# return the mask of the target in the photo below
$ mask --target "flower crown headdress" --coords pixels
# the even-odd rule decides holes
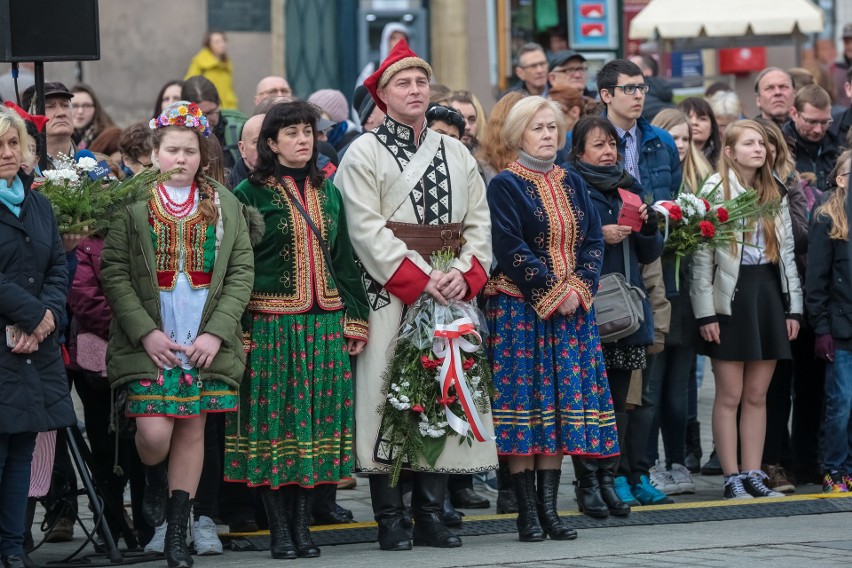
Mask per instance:
[[[168,106],[158,117],[152,119],[149,123],[150,129],[154,130],[171,126],[177,126],[189,128],[196,130],[202,134],[205,138],[209,137],[211,132],[208,121],[199,107],[194,103],[186,101],[177,101]]]

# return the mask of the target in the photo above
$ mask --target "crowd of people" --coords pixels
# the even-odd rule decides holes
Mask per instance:
[[[586,58],[570,49],[548,55],[537,43],[519,48],[515,71],[519,80],[486,115],[476,95],[438,84],[429,64],[409,49],[405,25],[392,24],[383,35],[382,59],[365,67],[350,104],[343,92],[325,88],[299,100],[283,76],[259,80],[251,117],[237,111],[225,34],[210,33],[183,80],[164,83],[148,120],[118,128],[91,87],[45,83],[45,117],[35,113],[34,87],[0,109],[0,315],[8,338],[0,349],[0,474],[0,552],[4,568],[24,567],[37,502],[44,503],[47,542],[73,540],[77,482],[62,430],[76,423],[69,388],[77,390],[101,490],[121,500],[129,483],[133,526],[146,551],[164,554],[170,568],[193,566],[187,527],[197,555],[222,554],[215,519],[235,532],[270,531],[273,559],[319,557],[309,526],[352,522],[352,513],[336,503],[336,490],[354,485],[356,471],[367,475],[381,550],[461,546],[458,508],[488,508],[490,502],[474,490],[474,476],[498,489],[497,513],[516,513],[520,541],[573,540],[578,535],[557,512],[563,457],[571,456],[579,511],[594,518],[629,515],[631,506],[670,503],[674,494],[695,492],[694,473],[723,475],[723,499],[778,498],[803,483],[820,483],[825,493],[851,492],[852,337],[847,206],[852,158],[852,25],[845,26],[845,101],[796,70],[766,67],[753,84],[759,116],[745,117],[737,94],[723,84],[674,104],[651,56],[604,63],[590,90]],[[485,440],[469,445],[447,444],[436,459],[407,462],[400,484],[391,483],[392,453],[379,410],[402,316],[424,294],[439,303],[474,302],[482,306],[489,333],[485,348],[495,384]],[[100,234],[60,234],[49,202],[32,184],[59,160],[84,149],[107,162],[116,180],[153,168],[175,172]],[[740,227],[730,247],[703,249],[679,262],[666,253],[660,213],[650,205],[716,187],[721,201],[752,191],[775,212]],[[640,323],[627,334],[601,339],[595,305],[598,288],[612,276],[637,292]],[[703,465],[696,400],[707,356],[716,386],[712,412],[713,452]],[[427,253],[447,247],[455,254],[449,270],[434,269]],[[639,202],[636,225],[621,223],[625,199]],[[39,169],[34,136],[45,132],[47,169]]]

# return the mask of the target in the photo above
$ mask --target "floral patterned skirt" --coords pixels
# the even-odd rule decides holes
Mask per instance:
[[[572,318],[555,314],[547,320],[542,320],[530,305],[522,299],[500,294],[488,298],[486,315],[491,333],[488,342],[488,351],[493,370],[493,380],[497,393],[492,404],[498,453],[504,455],[566,454],[604,457],[619,454],[612,400],[604,366],[602,350],[594,315],[579,308]]]
[[[128,385],[127,408],[127,415],[136,417],[151,416],[164,416],[178,418],[194,417],[206,412],[228,412],[236,410],[238,399],[237,390],[218,380],[208,380],[203,383],[198,377],[198,371],[194,368],[187,370],[177,367],[162,371],[158,378],[138,380]]]
[[[352,475],[353,384],[343,325],[342,312],[318,314],[252,314],[251,343],[246,376],[240,388],[240,414],[228,416],[226,421],[225,480],[247,483],[251,486],[270,486],[274,488],[289,484],[311,487],[318,483],[335,483]]]

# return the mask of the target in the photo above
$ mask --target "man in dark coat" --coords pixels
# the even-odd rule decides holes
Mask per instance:
[[[790,120],[782,127],[788,147],[796,162],[796,169],[800,174],[811,173],[816,177],[816,187],[821,191],[826,191],[830,185],[829,175],[835,164],[838,154],[838,141],[829,128],[832,122],[831,115],[831,100],[829,94],[819,85],[809,85],[797,91],[790,113]]]

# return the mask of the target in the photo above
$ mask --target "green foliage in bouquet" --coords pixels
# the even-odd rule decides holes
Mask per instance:
[[[122,181],[112,178],[91,180],[85,167],[68,160],[60,168],[46,172],[42,183],[36,187],[52,204],[58,223],[61,234],[94,234],[106,230],[121,213],[126,206],[149,197],[151,190],[156,184],[165,182],[173,175],[174,171],[165,172],[149,169]]]
[[[449,323],[460,317],[467,317],[477,323],[478,310],[469,302],[453,302],[448,306],[440,306],[429,294],[424,294],[408,310],[402,325],[392,361],[383,376],[385,400],[376,410],[382,415],[381,436],[389,445],[392,458],[391,473],[391,485],[396,486],[402,468],[408,464],[416,464],[422,460],[434,468],[450,436],[457,436],[460,444],[467,443],[470,447],[475,442],[472,430],[462,437],[452,429],[446,419],[445,408],[466,421],[464,409],[459,398],[459,390],[455,385],[450,387],[447,397],[443,397],[441,385],[438,379],[445,358],[440,358],[433,352],[434,332],[438,324]],[[466,384],[476,410],[480,415],[490,413],[490,402],[495,393],[490,368],[485,356],[482,338],[470,333],[461,338],[478,348],[472,352],[461,351],[461,364]],[[447,272],[453,259],[452,253],[440,252],[431,255],[434,269]],[[478,325],[477,330],[484,334],[484,329]]]

